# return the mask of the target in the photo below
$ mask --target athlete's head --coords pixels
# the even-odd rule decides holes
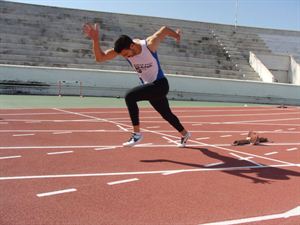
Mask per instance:
[[[134,43],[132,39],[129,36],[125,35],[121,35],[115,42],[114,47],[114,51],[126,58],[134,56],[136,53],[135,49],[134,48]]]

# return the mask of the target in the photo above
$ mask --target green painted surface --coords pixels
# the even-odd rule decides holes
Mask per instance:
[[[117,98],[95,97],[83,97],[83,98],[76,96],[65,96],[61,97],[55,96],[47,96],[25,95],[0,95],[0,109],[17,108],[86,108],[109,107],[126,107],[125,102],[123,98]],[[244,106],[246,103],[234,103],[212,102],[188,101],[170,101],[170,105],[174,107],[206,107],[235,106]],[[148,107],[151,105],[146,101],[142,102],[139,102],[139,106],[144,107]],[[258,104],[247,104],[247,106],[263,106]]]

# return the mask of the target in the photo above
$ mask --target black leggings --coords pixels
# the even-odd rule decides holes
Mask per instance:
[[[148,100],[155,110],[179,132],[183,131],[184,128],[177,117],[172,113],[169,104],[168,100],[166,96],[169,91],[169,86],[168,81],[165,77],[152,83],[139,86],[133,88],[126,93],[125,98],[126,103],[130,116],[133,125],[139,125],[139,109],[137,103],[139,101]]]

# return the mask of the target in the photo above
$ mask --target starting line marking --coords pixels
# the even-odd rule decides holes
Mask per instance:
[[[61,194],[65,193],[74,192],[78,190],[74,188],[70,188],[72,189],[68,189],[56,191],[44,193],[37,194],[37,197],[43,197],[48,196]]]
[[[288,151],[294,151],[298,149],[296,146],[295,148],[290,148],[286,150]]]
[[[209,137],[204,137],[200,138],[196,138],[196,140],[206,140],[211,138]]]
[[[2,159],[9,159],[18,158],[22,157],[19,155],[17,156],[12,156],[0,157],[0,161]]]
[[[53,132],[54,135],[63,134],[68,134],[73,132],[69,131],[63,131],[61,132]]]
[[[160,126],[149,126],[145,128],[151,129],[156,128],[160,128]]]
[[[109,185],[113,185],[125,183],[136,181],[140,180],[137,178],[134,178],[130,179],[117,181],[111,182],[106,183]]]
[[[279,153],[277,152],[270,152],[268,153],[263,154],[265,155],[273,155]]]
[[[241,219],[226,221],[217,222],[201,224],[199,225],[231,225],[238,224],[255,222],[269,220],[285,218],[287,218],[295,216],[300,216],[300,206],[286,212],[278,214],[269,215],[254,217]]]
[[[217,163],[213,163],[205,165],[205,167],[210,167],[220,165],[225,163],[223,162],[215,162]]]
[[[115,125],[120,128],[120,130],[127,132],[128,132],[128,129],[127,129],[120,125]]]
[[[70,146],[66,145],[64,146],[2,146],[1,145],[0,150],[19,149],[58,149],[77,148],[75,149],[84,148],[97,148],[102,149],[107,148],[107,149],[123,147],[122,145],[103,146],[99,145],[74,145]],[[203,144],[198,143],[200,144],[190,144],[187,146],[192,147],[202,147],[211,146],[220,147],[224,147],[233,146],[230,144],[209,144],[201,143]],[[135,146],[144,147],[177,147],[173,145],[163,144],[142,143],[142,144],[137,145]],[[286,146],[293,145],[291,146],[300,145],[300,143],[264,143],[265,146]],[[196,140],[203,140],[203,138],[196,138]],[[210,138],[206,138],[204,139],[208,139]],[[238,152],[241,153],[243,152]],[[261,156],[256,156],[259,157]]]
[[[12,136],[16,137],[27,136],[32,136],[36,134],[15,134]]]
[[[112,147],[107,147],[95,148],[96,151],[107,150],[111,149],[115,149],[117,147],[114,146]]]
[[[244,160],[249,162],[258,166],[262,166],[262,164],[257,163],[254,161],[249,159],[254,158],[252,157],[243,157],[238,155],[234,153],[229,153],[232,155],[238,158],[240,159],[238,160]]]
[[[223,135],[219,137],[225,138],[226,137],[231,137],[233,135]]]
[[[161,137],[163,138],[169,142],[169,143],[173,143],[177,145],[179,141],[178,140],[176,141],[164,136]]]
[[[47,153],[47,155],[51,155],[64,154],[72,153],[75,151],[63,151],[59,152],[51,152]]]

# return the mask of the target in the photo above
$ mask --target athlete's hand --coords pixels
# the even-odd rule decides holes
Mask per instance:
[[[94,24],[87,23],[83,25],[83,31],[86,37],[87,37],[94,40],[98,40],[99,38],[99,24],[96,23]]]

